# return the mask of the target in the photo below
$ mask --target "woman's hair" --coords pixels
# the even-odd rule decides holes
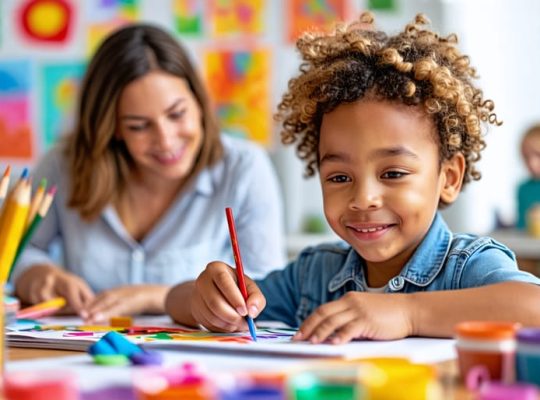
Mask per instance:
[[[473,85],[472,79],[476,77],[475,69],[470,66],[469,58],[457,49],[457,37],[453,34],[446,37],[440,37],[428,28],[429,20],[421,14],[417,15],[413,23],[406,25],[404,31],[393,36],[373,30],[373,14],[366,12],[360,16],[359,20],[348,25],[338,25],[332,34],[305,33],[296,43],[303,60],[298,76],[290,80],[275,117],[283,125],[281,135],[283,144],[297,143],[297,154],[306,164],[306,176],[313,176],[318,166],[318,149],[320,129],[323,115],[333,110],[341,104],[353,102],[367,98],[421,107],[434,121],[438,136],[441,162],[460,152],[464,155],[466,162],[464,184],[481,176],[474,165],[480,158],[480,152],[485,146],[481,130],[481,122],[501,125],[493,111],[494,103],[490,100],[485,100],[481,90]]]
[[[115,139],[115,132],[117,128],[117,104],[123,90],[128,84],[152,71],[162,71],[185,80],[193,94],[201,110],[203,133],[203,140],[200,151],[188,179],[192,177],[205,167],[214,163],[221,158],[223,150],[219,135],[219,128],[205,88],[190,60],[185,49],[169,34],[154,25],[134,24],[123,28],[110,35],[100,46],[91,61],[83,81],[75,131],[66,138],[66,155],[71,186],[67,204],[77,210],[83,219],[90,220],[95,219],[107,204],[115,199],[119,192],[124,188],[134,162],[123,142]]]

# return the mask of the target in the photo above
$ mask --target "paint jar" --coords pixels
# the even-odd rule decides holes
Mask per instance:
[[[458,355],[458,361],[460,373],[464,381],[472,367],[481,366],[486,368],[489,374],[491,380],[509,383],[513,382],[514,378],[515,354],[516,344],[515,335],[517,330],[520,327],[518,323],[490,321],[468,321],[457,324],[455,328],[456,334],[456,347]]]
[[[293,400],[365,400],[364,391],[359,380],[359,368],[354,365],[346,365],[338,366],[329,364],[327,367],[323,365],[296,372],[290,376],[287,384],[288,388],[288,399]]]
[[[139,371],[133,375],[133,384],[137,400],[167,400],[178,399],[201,400],[213,400],[217,399],[216,389],[206,374],[201,371],[198,367],[190,363],[186,363],[181,366],[176,368],[169,368],[165,369],[161,368],[154,369],[150,368]]]
[[[478,400],[538,400],[538,391],[534,385],[517,383],[511,384],[490,381],[489,373],[486,367],[482,366],[475,366],[469,370],[465,383],[468,390],[475,393],[474,398]]]
[[[78,388],[75,376],[67,371],[36,371],[32,372],[22,371],[18,371],[5,374],[4,383],[4,395],[7,400],[47,400],[51,399],[60,400],[79,400],[79,395]]]
[[[371,358],[363,361],[373,366],[379,371],[377,379],[369,379],[361,381],[365,388],[365,400],[384,400],[388,399],[397,400],[407,400],[411,399],[420,400],[438,400],[443,399],[442,388],[437,379],[437,371],[433,366],[424,364],[415,364],[404,358]]]
[[[229,374],[224,376],[216,377],[219,388],[219,400],[286,400],[286,396],[285,387],[286,377],[285,373],[261,372],[255,372],[253,373],[238,373],[233,376]]]
[[[517,340],[516,361],[516,372],[518,381],[532,383],[540,386],[540,328],[525,328],[518,331],[516,336]]]

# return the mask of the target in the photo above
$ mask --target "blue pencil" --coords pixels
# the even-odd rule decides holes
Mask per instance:
[[[227,206],[226,211],[227,219],[232,248],[236,266],[236,270],[238,285],[244,299],[246,302],[248,297],[247,292],[244,276],[243,266],[241,258],[239,246],[238,245],[234,219],[231,208]],[[246,319],[251,337],[252,337],[253,341],[257,341],[256,331],[254,323],[252,319],[249,315],[246,315]]]

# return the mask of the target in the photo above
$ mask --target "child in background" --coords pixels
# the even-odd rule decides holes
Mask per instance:
[[[411,336],[450,337],[456,323],[466,320],[509,320],[540,327],[540,280],[518,269],[514,255],[508,248],[488,237],[452,233],[437,210],[456,201],[463,186],[481,177],[475,166],[485,145],[481,123],[498,125],[493,102],[484,98],[481,90],[474,85],[475,70],[456,46],[457,36],[441,37],[429,29],[427,18],[420,15],[399,34],[392,36],[372,29],[373,15],[364,12],[358,22],[336,29],[331,35],[306,34],[296,42],[303,59],[299,75],[291,80],[280,104],[277,118],[283,122],[282,141],[287,144],[297,143],[297,153],[307,164],[308,176],[318,171],[322,187],[325,215],[331,227],[344,241],[307,248],[283,270],[273,272],[261,280],[246,279],[248,298],[245,302],[236,284],[234,269],[222,262],[211,262],[197,280],[177,285],[167,295],[166,310],[180,323],[203,326],[214,331],[246,330],[245,314],[264,320],[278,320],[299,328],[294,340],[342,343],[358,338],[395,339]]]
[[[530,177],[519,185],[518,190],[517,203],[518,207],[517,214],[518,214],[517,225],[518,229],[525,229],[527,226],[527,215],[536,207],[540,207],[540,123],[529,128],[525,133],[522,139],[521,148],[521,154],[530,173]]]

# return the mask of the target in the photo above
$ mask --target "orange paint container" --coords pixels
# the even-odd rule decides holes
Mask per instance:
[[[482,366],[486,368],[489,373],[491,380],[500,381],[507,383],[514,382],[515,372],[516,331],[521,327],[518,323],[497,321],[466,321],[456,325],[455,329],[456,335],[456,345],[458,356],[458,361],[461,377],[465,380],[470,370],[477,366]]]

